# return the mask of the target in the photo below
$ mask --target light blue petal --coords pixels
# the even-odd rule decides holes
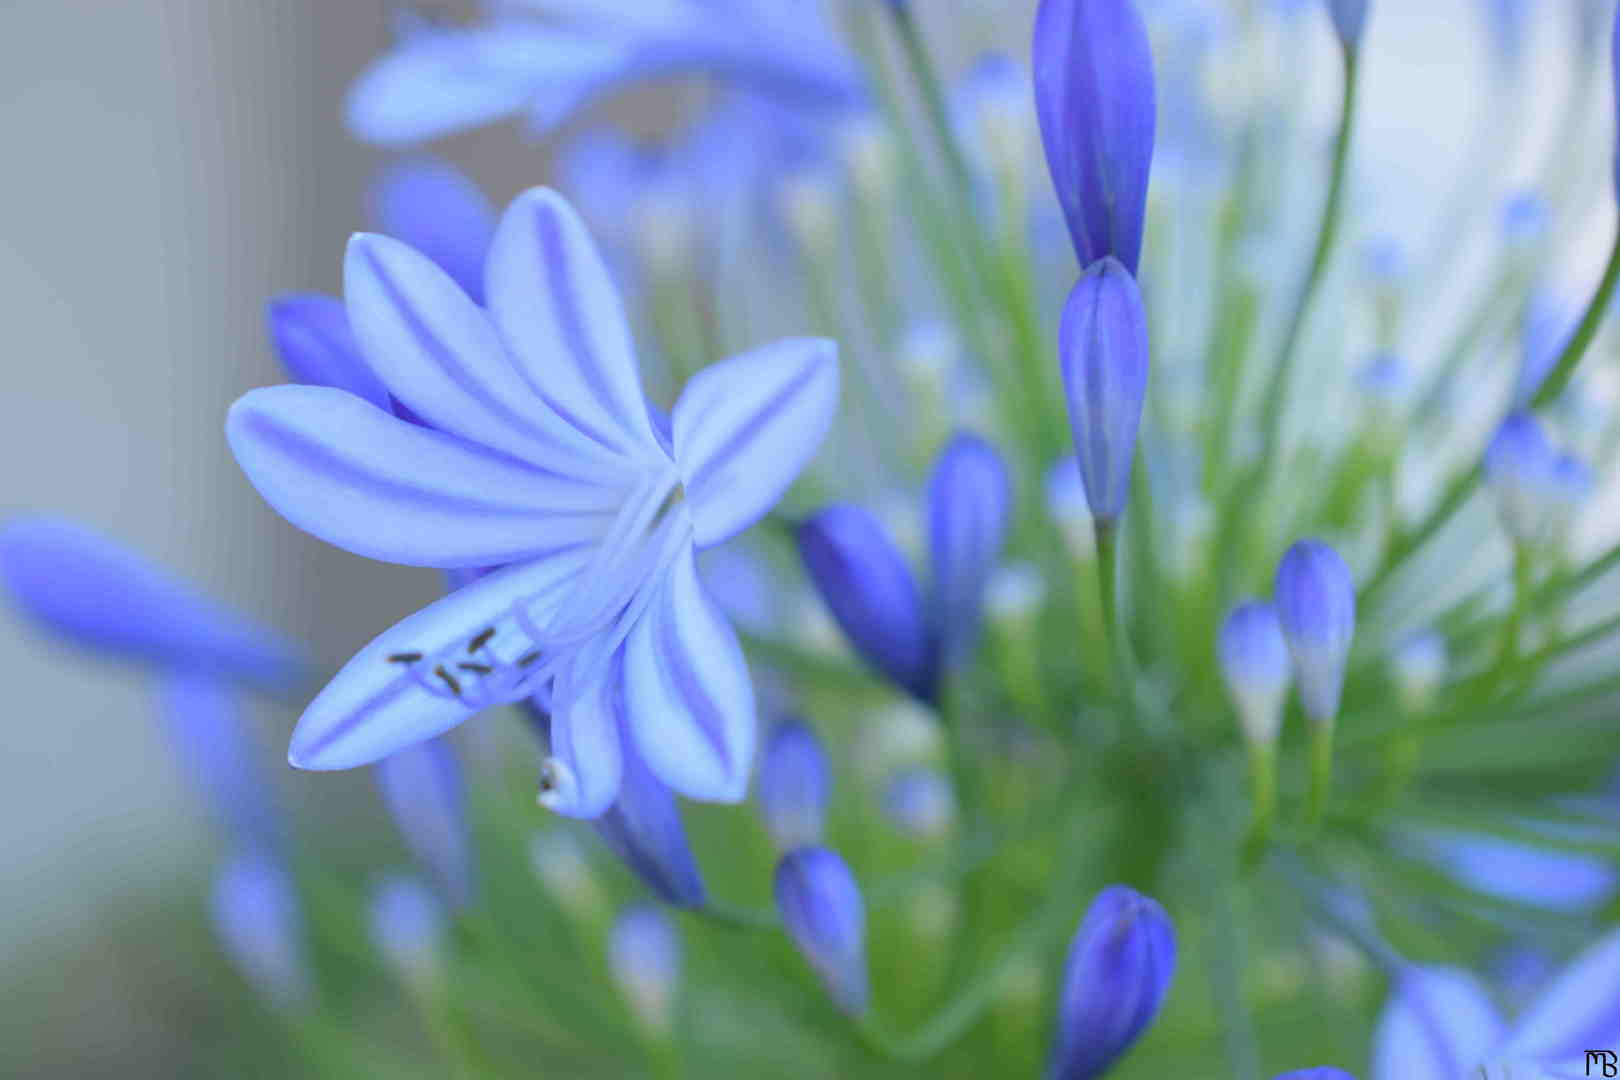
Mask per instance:
[[[454,908],[465,908],[473,899],[474,856],[467,823],[466,794],[460,764],[447,737],[427,740],[388,756],[376,765],[375,774],[383,799],[411,854],[432,877],[444,901]]]
[[[163,679],[160,691],[160,717],[172,750],[181,767],[221,823],[228,829],[233,846],[245,850],[273,850],[280,847],[284,834],[277,797],[264,767],[260,748],[253,739],[238,697],[231,686],[207,672],[180,672]]]
[[[74,644],[171,669],[203,671],[268,689],[281,690],[303,678],[307,670],[301,653],[286,639],[233,613],[192,586],[131,549],[95,531],[65,519],[41,516],[15,519],[0,529],[0,578],[14,603],[43,627]]]
[[[570,592],[589,556],[588,548],[506,568],[459,589],[385,631],[352,658],[307,708],[292,736],[288,760],[297,768],[334,771],[369,764],[450,729],[483,707],[521,700],[534,690],[522,681],[533,665],[534,646],[524,625],[544,627]],[[486,676],[465,668],[474,663],[493,669]]]
[[[627,640],[625,674],[627,717],[636,745],[652,771],[675,791],[692,798],[724,802],[739,802],[746,794],[756,739],[755,702],[746,662],[734,633],[701,587],[690,549],[678,558],[661,587],[661,593]]]
[[[653,429],[623,306],[602,259],[583,222],[563,197],[550,189],[535,188],[516,199],[503,216],[488,260],[486,287],[490,313],[531,392],[539,396],[562,418],[616,456],[652,465],[667,458]]]
[[[269,334],[283,365],[294,382],[310,385],[334,387],[348,391],[385,410],[390,408],[389,394],[366,364],[352,333],[343,303],[339,299],[316,293],[297,293],[281,296],[271,301],[267,313]]]
[[[1414,968],[1405,973],[1384,1011],[1375,1033],[1371,1080],[1458,1080],[1490,1058],[1502,1039],[1504,1028],[1500,1017],[1482,985],[1472,975],[1456,969]]]
[[[384,145],[408,145],[475,127],[523,111],[539,94],[567,89],[580,79],[594,80],[604,68],[616,69],[624,63],[628,50],[623,42],[544,26],[505,22],[468,29],[432,30],[416,34],[371,65],[352,86],[345,109],[348,126],[360,139]]]
[[[1615,930],[1585,952],[1547,988],[1514,1027],[1505,1057],[1549,1061],[1579,1060],[1586,1049],[1620,1049],[1620,930]]]
[[[384,170],[374,182],[369,193],[370,210],[381,231],[404,242],[440,265],[474,302],[482,303],[484,262],[496,227],[496,211],[482,190],[462,170],[437,158],[419,158],[395,163]]]
[[[839,379],[836,343],[822,339],[790,339],[714,364],[692,377],[673,412],[674,447],[695,526],[695,541],[699,548],[719,543],[754,523],[774,505],[816,452],[830,424],[838,403]]]
[[[669,904],[686,907],[701,907],[706,901],[706,888],[688,841],[677,800],[665,784],[653,775],[638,753],[628,731],[621,722],[620,743],[623,754],[623,773],[617,800],[611,808],[592,823],[601,838],[647,886]]]
[[[397,399],[432,427],[555,471],[576,475],[600,475],[613,472],[617,463],[550,411],[515,367],[487,315],[430,259],[397,240],[361,233],[350,240],[344,266],[346,300],[351,325],[370,367]]]
[[[571,685],[576,673],[566,671],[556,692],[550,726],[551,761],[547,761],[540,798],[542,805],[560,814],[581,818],[596,818],[605,812],[618,797],[624,766],[619,734],[623,697],[622,662],[616,658],[605,674],[600,673],[585,687]]]
[[[523,560],[598,538],[605,532],[616,508],[614,492],[528,467],[395,417],[343,391],[321,387],[281,386],[250,391],[231,408],[226,427],[228,440],[240,466],[258,492],[292,524],[343,549],[383,561],[438,568],[486,566]]]

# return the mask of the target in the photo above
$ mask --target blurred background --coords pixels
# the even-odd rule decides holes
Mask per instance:
[[[337,292],[345,237],[364,224],[362,193],[381,156],[345,135],[339,109],[348,81],[389,41],[389,6],[377,0],[279,0],[274,5],[191,0],[12,0],[0,6],[0,290],[6,383],[0,398],[0,514],[44,509],[72,515],[125,539],[245,611],[306,642],[323,663],[339,662],[379,629],[438,593],[437,575],[361,561],[303,537],[258,501],[227,453],[221,429],[226,406],[245,389],[282,379],[262,330],[265,299],[292,288]],[[0,683],[7,688],[0,796],[0,1075],[175,1076],[199,1069],[199,1049],[249,997],[214,950],[199,915],[214,843],[147,712],[147,679],[72,656],[0,611]],[[1378,224],[1397,236],[1428,221],[1485,102],[1477,0],[1376,0],[1357,164]],[[499,125],[436,147],[477,177],[498,204],[546,177],[546,149]],[[1521,160],[1539,162],[1563,86],[1562,37],[1537,31]],[[377,816],[365,775],[298,776],[285,769],[284,784],[297,803]],[[613,103],[616,118],[656,126],[669,118],[669,94]],[[298,703],[260,716],[267,756],[279,761]],[[1328,115],[1338,75],[1326,61],[1309,93]],[[1011,35],[1004,45],[1023,58],[1028,16],[997,18]],[[1580,282],[1603,252],[1584,251],[1562,268]],[[947,18],[971,3],[923,0],[926,17]]]

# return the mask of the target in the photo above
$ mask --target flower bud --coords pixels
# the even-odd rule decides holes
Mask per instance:
[[[919,839],[938,839],[950,830],[955,817],[955,802],[949,782],[942,774],[932,769],[920,768],[903,772],[890,780],[884,792],[883,806],[886,817],[899,829]]]
[[[1509,416],[1498,429],[1486,451],[1484,462],[1485,477],[1496,498],[1500,521],[1515,543],[1527,545],[1544,544],[1556,527],[1560,501],[1575,492],[1580,471],[1552,445],[1538,419],[1530,412],[1517,412]]]
[[[822,980],[838,1008],[853,1016],[865,1015],[870,1002],[865,941],[865,912],[862,897],[854,876],[840,856],[825,847],[807,847],[783,856],[775,872],[774,891],[777,906],[788,934]]]
[[[427,986],[436,981],[442,969],[448,922],[446,908],[433,890],[416,878],[396,875],[384,878],[372,892],[368,912],[368,929],[372,945],[403,981],[414,986]]]
[[[766,826],[778,851],[784,852],[821,842],[824,816],[829,796],[830,772],[824,752],[813,730],[801,721],[793,720],[777,725],[767,740],[760,760],[757,795]]]
[[[933,700],[937,665],[933,637],[914,578],[900,554],[872,516],[856,506],[840,504],[823,509],[800,525],[796,538],[807,571],[841,628],[859,653],[882,674],[923,701]]]
[[[261,853],[234,857],[216,874],[211,909],[214,930],[222,946],[247,981],[280,1008],[296,1008],[308,1002],[312,989],[303,936],[304,929],[300,903],[292,878],[278,861]]]
[[[1278,567],[1275,586],[1276,603],[1283,632],[1292,656],[1301,697],[1307,715],[1316,724],[1330,727],[1337,715],[1347,661],[1355,626],[1355,587],[1349,568],[1333,548],[1317,540],[1302,540],[1291,546]]]
[[[474,856],[467,825],[465,788],[460,763],[446,736],[416,744],[383,760],[373,770],[384,801],[408,849],[432,881],[449,907],[463,909],[473,901]]]
[[[963,433],[953,437],[938,457],[929,481],[928,499],[935,613],[941,657],[944,663],[960,662],[970,650],[976,638],[986,583],[999,557],[1005,537],[1011,510],[1011,483],[1004,463],[994,447],[978,436]]]
[[[1118,260],[1108,256],[1088,268],[1072,291],[1064,310],[1060,332],[1062,374],[1079,469],[1092,515],[1101,524],[1113,524],[1122,513],[1129,495],[1132,466],[1149,371],[1149,347],[1146,315],[1136,280]]]
[[[1105,888],[1089,909],[1072,942],[1064,972],[1056,1035],[1048,1075],[1051,1080],[1092,1080],[1101,1076],[1131,1047],[1155,1017],[1172,980],[1176,956],[1175,931],[1167,915],[1157,902],[1122,885]]]
[[[643,904],[627,908],[614,923],[608,945],[610,969],[614,980],[639,1022],[653,1032],[665,1032],[671,1027],[674,1000],[680,984],[682,965],[682,949],[677,930],[670,918],[657,907]]]
[[[1391,674],[1402,710],[1411,713],[1420,713],[1428,709],[1433,702],[1445,678],[1449,662],[1446,642],[1443,636],[1433,631],[1426,631],[1411,635],[1398,644],[1390,659]]]
[[[616,802],[592,823],[600,837],[652,891],[670,904],[683,907],[702,907],[706,901],[706,889],[689,844],[675,795],[648,768],[630,739],[623,739],[623,774]]]
[[[1131,0],[1042,0],[1036,18],[1033,48],[1033,74],[1036,108],[1048,165],[1080,266],[1085,267],[1111,255],[1134,275],[1140,259],[1156,122],[1153,59],[1146,26]]]
[[[1327,0],[1327,4],[1334,28],[1346,50],[1353,50],[1358,47],[1364,34],[1368,16],[1369,0]]]
[[[1256,600],[1239,604],[1230,612],[1221,628],[1218,639],[1218,656],[1228,692],[1245,734],[1250,741],[1265,746],[1274,745],[1280,732],[1284,704],[1290,680],[1290,656],[1279,618],[1271,605]]]

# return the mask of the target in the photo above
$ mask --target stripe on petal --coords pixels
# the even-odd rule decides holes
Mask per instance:
[[[285,386],[253,390],[232,406],[225,430],[241,469],[264,498],[294,525],[346,550],[379,560],[439,568],[496,565],[519,561],[601,537],[611,522],[618,496],[614,491],[530,468],[438,432],[407,423],[344,391],[323,387]]]
[[[490,320],[438,265],[406,244],[378,235],[358,234],[350,240],[345,260],[345,294],[351,326],[370,366],[394,397],[432,427],[525,460],[575,475],[611,475],[615,464],[554,414],[533,393],[513,365]]]
[[[687,550],[676,561],[661,587],[661,593],[626,641],[625,688],[627,715],[636,745],[654,773],[677,792],[692,798],[725,802],[740,801],[746,793],[756,737],[754,696],[744,656],[734,633],[703,590],[697,576],[693,551]]]
[[[595,245],[574,209],[555,191],[537,187],[519,197],[503,215],[488,259],[486,289],[491,316],[512,353],[519,373],[558,415],[612,453],[647,464],[666,459],[651,426],[632,341],[620,299]]]
[[[289,762],[302,769],[335,770],[366,765],[452,728],[483,707],[519,701],[533,692],[528,673],[541,666],[529,628],[545,626],[567,595],[585,559],[585,550],[576,550],[507,568],[467,585],[396,624],[361,650],[316,697],[300,720],[291,740]]]
[[[696,528],[695,540],[700,548],[719,543],[753,524],[776,503],[817,450],[837,408],[839,381],[836,343],[822,339],[790,339],[709,366],[691,379],[673,410],[674,444]]]

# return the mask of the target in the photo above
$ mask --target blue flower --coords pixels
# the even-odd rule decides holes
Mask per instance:
[[[671,1023],[674,998],[679,986],[682,966],[681,942],[674,924],[662,910],[648,905],[635,905],[621,912],[613,927],[608,941],[609,967],[615,981],[639,1021],[652,1031],[665,1031]]]
[[[674,793],[649,770],[631,741],[620,734],[625,748],[624,766],[619,790],[612,806],[592,823],[599,836],[648,888],[666,902],[679,907],[702,907],[706,901],[706,889],[690,846]]]
[[[1005,465],[993,445],[972,434],[957,434],[946,445],[936,460],[929,482],[928,501],[935,612],[942,660],[948,665],[960,660],[972,647],[980,624],[986,583],[1001,553],[1011,512],[1011,482]]]
[[[1278,567],[1275,587],[1277,608],[1295,668],[1301,699],[1308,717],[1319,725],[1330,726],[1337,716],[1345,668],[1355,627],[1355,586],[1350,571],[1336,551],[1318,540],[1301,540],[1288,550]]]
[[[1480,981],[1463,970],[1410,967],[1399,979],[1375,1031],[1371,1080],[1453,1080],[1482,1073],[1489,1077],[1585,1075],[1584,1056],[1586,1049],[1620,1047],[1620,930],[1603,937],[1554,978],[1512,1025],[1506,1024]]]
[[[385,561],[442,568],[500,567],[400,623],[364,648],[309,706],[293,736],[289,759],[300,768],[335,769],[367,764],[447,730],[482,708],[551,693],[555,754],[543,800],[561,813],[594,818],[613,804],[623,769],[622,725],[661,780],[691,797],[736,801],[746,789],[754,742],[754,701],[742,650],[697,579],[694,552],[744,530],[767,511],[815,451],[837,405],[836,347],[827,341],[789,340],[713,365],[692,378],[668,418],[645,400],[622,307],[595,248],[574,211],[552,191],[537,189],[519,198],[502,218],[486,265],[487,311],[477,305],[432,261],[399,241],[363,234],[351,241],[345,269],[348,319],[368,365],[394,398],[430,428],[407,423],[352,394],[328,387],[284,386],[252,391],[233,406],[226,431],[237,460],[260,493],[292,523],[346,550]]]
[[[1391,653],[1390,662],[1392,681],[1402,708],[1409,712],[1421,712],[1431,705],[1446,676],[1451,661],[1446,639],[1435,631],[1420,631],[1403,639]]]
[[[1219,631],[1217,651],[1223,677],[1245,734],[1252,742],[1267,746],[1275,743],[1281,728],[1282,712],[1290,681],[1290,655],[1276,611],[1271,605],[1256,600],[1237,605],[1228,615]]]
[[[787,932],[820,977],[839,1008],[852,1016],[863,1016],[869,1008],[869,989],[865,940],[865,910],[858,884],[842,857],[824,847],[806,847],[782,857],[775,872],[774,891],[777,906]]]
[[[374,770],[383,799],[409,850],[432,879],[446,903],[455,908],[465,908],[474,898],[474,855],[466,821],[466,794],[459,761],[447,738],[430,739],[404,749],[378,762]]]
[[[302,908],[291,877],[278,860],[264,853],[246,853],[229,860],[216,875],[211,908],[213,925],[220,944],[246,980],[280,1008],[296,1008],[307,1004],[312,994],[312,985],[304,938]]]
[[[1146,28],[1131,0],[1042,0],[1036,19],[1032,59],[1036,104],[1048,165],[1080,265],[1084,268],[1109,255],[1134,274],[1140,260],[1156,121],[1153,59]]]
[[[757,796],[766,826],[778,850],[784,852],[820,842],[831,780],[825,753],[813,730],[802,721],[790,720],[777,725],[766,741],[760,765]]]
[[[872,515],[857,506],[839,504],[822,509],[801,524],[797,532],[798,548],[808,573],[839,624],[859,653],[886,677],[921,700],[931,702],[935,694],[938,668],[933,631],[917,584],[902,555]]]
[[[1358,47],[1364,34],[1369,10],[1369,0],[1325,0],[1335,30],[1345,48],[1353,50]]]
[[[1517,544],[1541,545],[1559,537],[1576,507],[1591,492],[1591,476],[1582,463],[1556,449],[1533,412],[1514,412],[1499,427],[1487,448],[1484,460],[1485,477],[1497,501],[1498,513],[1505,529]]]
[[[1146,314],[1136,281],[1126,267],[1113,257],[1106,257],[1088,268],[1070,295],[1063,312],[1059,344],[1063,382],[1081,477],[1092,515],[1100,525],[1112,525],[1123,512],[1129,495],[1131,474],[1149,370],[1149,347]]]
[[[526,0],[501,5],[488,22],[466,27],[420,24],[409,27],[392,51],[372,64],[352,86],[347,105],[347,124],[357,136],[371,142],[394,145],[419,142],[523,113],[535,132],[551,130],[593,100],[631,84],[690,73],[709,74],[799,102],[846,104],[861,94],[861,81],[852,59],[835,39],[821,0],[806,0],[786,8],[763,0],[646,0],[633,4],[602,5],[589,0]]]
[[[417,878],[391,874],[379,882],[372,892],[368,909],[368,931],[372,945],[402,978],[411,983],[426,984],[433,982],[440,972],[449,924],[446,910],[438,894]]]
[[[1092,904],[1073,939],[1064,970],[1056,1038],[1048,1070],[1048,1080],[1092,1080],[1103,1075],[1132,1046],[1157,1015],[1173,976],[1177,952],[1174,928],[1159,903],[1127,887],[1115,885],[1103,890]]]

